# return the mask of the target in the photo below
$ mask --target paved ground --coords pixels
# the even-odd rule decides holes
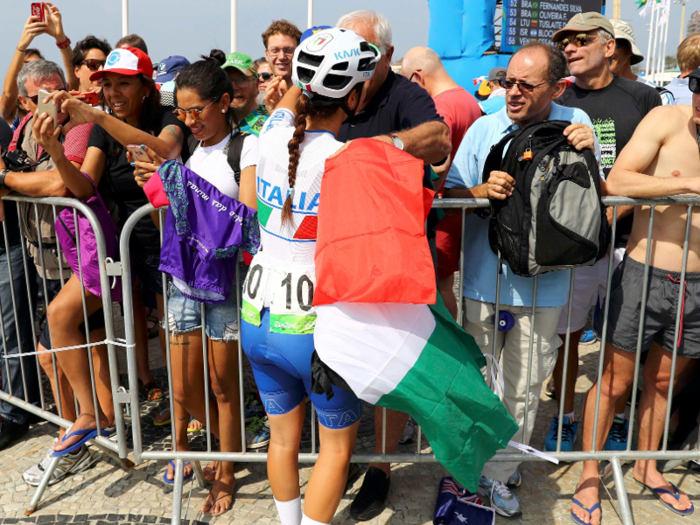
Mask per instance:
[[[77,523],[104,525],[116,523],[169,524],[172,506],[171,490],[161,482],[164,463],[147,462],[128,471],[93,447],[92,451],[102,459],[90,471],[71,477],[48,489],[37,512],[29,518],[24,517],[24,511],[34,490],[22,481],[22,471],[39,461],[51,444],[57,430],[51,424],[35,425],[23,441],[0,453],[0,525],[20,523]],[[570,523],[569,506],[580,472],[580,464],[555,465],[540,463],[525,463],[522,468],[524,483],[517,491],[524,505],[522,518],[512,520],[497,518],[497,524],[551,524]],[[240,464],[237,471],[238,489],[233,509],[221,517],[213,519],[198,512],[208,491],[192,483],[186,484],[182,518],[210,523],[257,524],[279,524],[263,464]],[[437,464],[401,464],[394,467],[388,508],[371,524],[431,524],[437,487],[445,471]],[[698,523],[699,518],[681,518],[663,509],[653,496],[642,492],[633,480],[629,467],[626,473],[626,484],[637,525],[668,525]],[[597,358],[597,345],[582,347],[581,366],[582,375],[577,384],[577,410],[579,414],[584,392],[590,388]],[[144,409],[144,439],[149,447],[162,448],[167,446],[169,429],[157,429],[149,423],[158,407],[150,406]],[[700,474],[679,468],[668,477],[700,504]],[[537,434],[532,445],[541,449],[556,403],[541,395]],[[351,524],[348,508],[361,483],[360,477],[350,488],[342,500],[334,524]],[[361,428],[358,450],[371,450],[374,440],[371,419],[366,417]],[[603,494],[604,523],[608,525],[620,523],[609,497]],[[162,365],[158,350],[151,349],[153,367]],[[311,469],[305,467],[301,472],[303,492]],[[203,438],[201,434],[195,438],[195,446],[201,445]],[[401,450],[415,452],[415,444]],[[429,450],[424,439],[424,452]]]

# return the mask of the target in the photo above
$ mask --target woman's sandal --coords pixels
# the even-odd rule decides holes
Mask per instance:
[[[158,401],[162,400],[165,396],[163,391],[155,381],[153,381],[145,385],[139,380],[139,394],[144,397],[148,401]]]
[[[157,417],[155,418],[154,419],[154,423],[153,421],[154,426],[163,426],[170,425],[171,423],[171,415],[161,421],[157,421]],[[158,417],[166,413],[170,414],[170,408],[166,408],[158,413]]]
[[[233,495],[236,486],[235,482],[233,485],[217,480],[214,487],[209,491],[209,495],[207,498],[207,502],[211,496],[212,501],[208,511],[202,511],[203,513],[207,513],[214,517],[219,516],[230,510],[233,505],[234,500]],[[219,513],[214,513],[210,511],[218,501],[226,497],[230,497],[231,501],[227,508]],[[213,491],[217,483],[225,488],[225,490],[220,490],[217,497],[214,499]]]
[[[190,433],[199,431],[204,429],[205,425],[194,418],[190,416],[189,424],[188,422],[187,432]],[[194,429],[193,424],[194,423],[195,423],[199,425],[199,427]]]

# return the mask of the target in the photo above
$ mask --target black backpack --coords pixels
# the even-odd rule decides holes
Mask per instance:
[[[592,265],[606,254],[610,236],[605,207],[602,203],[599,170],[594,153],[589,149],[578,151],[568,143],[563,131],[571,123],[566,121],[543,121],[528,125],[509,134],[492,148],[486,160],[482,176],[485,183],[493,171],[504,171],[516,180],[513,195],[503,200],[491,200],[492,211],[489,226],[489,242],[493,251],[508,263],[514,274],[522,276],[532,276],[555,270]]]
[[[230,138],[227,148],[227,160],[234,173],[234,177],[237,184],[240,185],[241,170],[240,165],[242,150],[245,139],[249,134],[249,133],[241,131],[234,131]],[[190,133],[187,138],[188,154],[186,159],[183,154],[182,162],[185,163],[199,145],[199,141]]]

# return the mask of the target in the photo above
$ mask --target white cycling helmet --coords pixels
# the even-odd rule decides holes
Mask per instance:
[[[292,83],[300,87],[312,98],[316,95],[333,99],[344,99],[356,85],[370,79],[373,75],[381,54],[377,47],[367,42],[352,30],[337,28],[332,28],[316,33],[302,42],[295,50],[292,66]]]

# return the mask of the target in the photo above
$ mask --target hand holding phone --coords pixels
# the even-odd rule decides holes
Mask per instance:
[[[99,104],[99,97],[98,93],[94,92],[88,92],[84,93],[79,93],[74,96],[88,105],[95,106]]]
[[[54,126],[57,124],[57,120],[58,108],[54,103],[50,102],[45,102],[45,99],[51,94],[44,90],[39,90],[38,95],[38,102],[37,115],[40,115],[45,112],[53,118]]]
[[[149,155],[145,150],[143,146],[139,145],[127,145],[127,149],[131,154],[134,160],[134,161],[150,163],[153,162]]]
[[[31,16],[37,17],[39,22],[46,22],[45,11],[45,6],[43,2],[36,2],[31,4]]]

